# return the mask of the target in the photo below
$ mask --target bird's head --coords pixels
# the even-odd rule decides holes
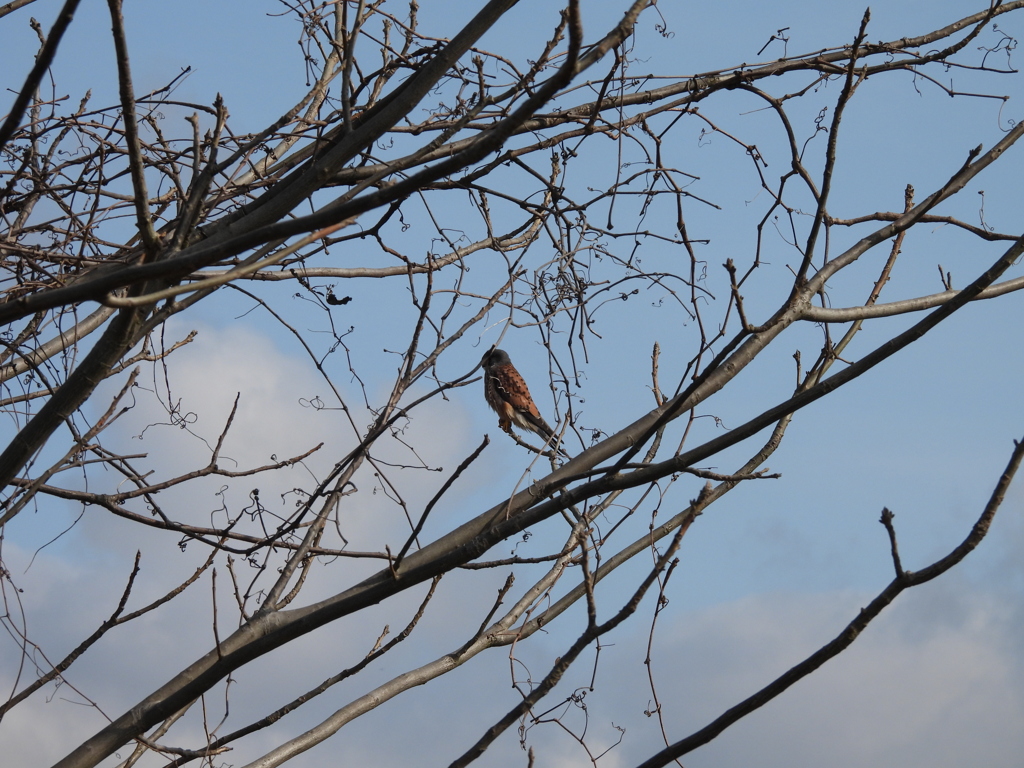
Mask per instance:
[[[484,368],[510,364],[511,362],[507,353],[503,350],[495,348],[489,351],[485,354],[482,360],[482,364]]]

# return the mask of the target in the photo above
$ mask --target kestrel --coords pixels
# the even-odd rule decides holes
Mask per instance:
[[[486,401],[499,416],[499,426],[511,435],[511,425],[535,433],[548,442],[554,438],[554,432],[541,416],[523,378],[513,365],[507,353],[500,349],[493,349],[483,359],[485,395]]]

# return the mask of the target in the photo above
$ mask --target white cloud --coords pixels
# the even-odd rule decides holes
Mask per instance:
[[[690,768],[742,765],[839,768],[883,764],[935,768],[981,762],[988,766],[1014,766],[1024,746],[1022,614],[998,595],[955,575],[903,597],[843,656],[683,761]],[[671,739],[694,731],[832,638],[870,596],[836,591],[814,594],[762,594],[660,620],[654,666]],[[195,343],[178,352],[172,368],[171,393],[200,418],[191,428],[213,444],[239,390],[244,394],[224,452],[245,468],[299,452],[322,440],[328,444],[309,464],[320,477],[355,439],[340,412],[304,408],[299,398],[324,397],[325,385],[304,361],[282,354],[268,339],[243,330],[203,328]],[[108,616],[124,584],[136,548],[143,549],[143,567],[129,610],[166,591],[189,575],[205,552],[193,544],[183,556],[175,546],[176,538],[128,524],[92,507],[76,529],[40,555],[30,572],[19,576],[34,633],[55,660]],[[514,704],[507,649],[480,656],[448,678],[405,694],[296,761],[296,768],[335,765],[339,750],[384,765],[409,764],[426,752],[453,759]],[[212,645],[210,580],[208,575],[160,614],[113,631],[72,668],[69,678],[116,716]],[[385,623],[396,633],[414,612],[421,589],[351,620],[338,622],[235,673],[231,727],[264,714],[365,655]],[[230,754],[237,765],[310,726],[326,713],[388,678],[458,646],[480,621],[505,574],[494,571],[490,580],[455,574],[443,581],[436,603],[408,644],[300,715],[287,718]],[[613,725],[627,728],[625,740],[602,760],[603,766],[633,765],[660,748],[656,721],[642,714],[652,704],[642,663],[646,615],[640,615],[602,651],[596,690],[586,696],[587,711],[571,706],[565,723],[587,728],[587,742],[597,753],[618,738]],[[47,703],[52,687],[9,714],[0,728],[0,751],[16,764],[41,764],[58,758],[104,722],[94,710],[65,701],[66,687]],[[430,402],[416,412],[403,437],[412,445],[430,445],[428,461],[442,473],[386,467],[414,516],[478,441],[459,397]],[[356,478],[360,491],[343,502],[344,530],[358,550],[402,542],[409,525],[368,467]],[[163,473],[180,472],[203,466],[209,455],[204,443],[172,426],[149,428],[141,441],[132,437],[166,416],[144,398],[117,433],[130,450],[146,450]],[[501,444],[484,453],[432,514],[423,542],[468,514],[466,499],[492,500],[495,475],[508,470],[509,445]],[[584,751],[558,726],[546,725],[529,731],[542,764],[589,765]],[[7,564],[20,574],[42,536],[44,518],[56,517],[57,505],[10,527],[4,553]],[[255,486],[268,505],[294,486],[310,484],[302,467],[271,476],[235,481],[228,503],[236,510]],[[204,524],[220,501],[218,479],[187,491],[160,494],[170,510]],[[572,638],[556,626],[514,651],[537,680]],[[376,563],[315,565],[304,601],[334,593]],[[1024,529],[998,520],[997,570],[1004,573]],[[514,727],[493,748],[483,764],[523,760]],[[193,715],[169,742],[192,747],[201,732]],[[589,661],[582,659],[565,683],[571,687],[589,682]],[[380,455],[391,463],[413,462],[396,442]],[[232,610],[225,570],[219,569],[223,618]],[[0,643],[0,671],[17,661],[11,645]],[[400,736],[393,731],[396,720],[407,725]]]
[[[356,440],[342,411],[303,407],[317,395],[328,405],[327,386],[307,361],[282,354],[269,339],[245,330],[202,328],[195,342],[174,353],[169,377],[172,399],[195,416],[188,431],[162,424],[168,417],[147,391],[135,393],[136,405],[107,435],[109,446],[127,453],[148,452],[149,458],[133,460],[137,467],[156,467],[152,482],[204,466],[239,390],[242,394],[235,420],[224,446],[222,468],[241,469],[288,457],[324,441],[325,447],[302,467],[236,480],[212,478],[160,493],[156,499],[175,518],[206,526],[223,500],[234,512],[247,503],[249,490],[259,486],[264,506],[293,504],[295,495],[281,496],[295,487],[312,487],[311,471],[321,478]],[[53,545],[43,549],[26,573],[31,553],[82,512],[79,506],[43,499],[39,512],[26,511],[7,527],[3,562],[16,574],[28,615],[29,636],[39,643],[52,661],[57,661],[110,615],[125,585],[136,549],[143,551],[142,567],[126,610],[134,610],[183,582],[205,558],[209,550],[192,542],[184,554],[176,547],[179,536],[126,522],[97,507],[87,507],[81,521]],[[110,631],[67,672],[68,679],[115,717],[213,645],[211,579],[208,572],[189,590],[156,613]],[[235,674],[234,723],[264,714],[364,656],[386,623],[394,635],[413,614],[422,589],[349,622],[339,622]],[[56,694],[51,684],[14,710],[0,725],[0,752],[11,765],[41,764],[58,758],[104,724],[102,716],[64,686]],[[416,409],[403,435],[413,445],[430,442],[429,460],[445,470],[433,472],[381,466],[399,487],[413,518],[475,444],[460,400],[433,400]],[[383,492],[371,466],[355,477],[359,492],[342,500],[341,524],[354,549],[381,550],[387,542],[395,552],[409,533],[404,515]],[[321,598],[380,568],[379,561],[315,563],[300,603]],[[229,577],[222,558],[218,562],[218,600],[222,637],[235,625]],[[0,688],[11,690],[20,652],[14,643],[0,637]],[[191,743],[202,735],[192,714],[192,723],[179,727],[171,743]],[[385,461],[411,463],[408,452],[395,444],[380,451]],[[105,472],[91,482],[91,490],[115,490],[117,479]],[[354,408],[356,425],[371,421],[364,409]],[[244,581],[252,573],[242,560],[235,566]],[[455,500],[467,493],[459,484],[448,495]],[[153,376],[140,382],[147,390],[154,386]],[[222,498],[216,492],[225,484],[233,486]],[[380,665],[377,678],[395,673]],[[37,724],[34,728],[14,727],[23,720]],[[452,509],[436,510],[439,523]],[[362,398],[347,391],[351,406]]]
[[[789,767],[894,765],[937,768],[967,765],[1016,766],[1024,746],[1024,698],[1019,616],[991,595],[966,588],[962,582],[956,587],[929,585],[898,599],[847,651],[706,746],[682,759],[689,768],[746,765]],[[756,595],[680,617],[660,627],[653,664],[671,741],[699,729],[803,659],[838,633],[871,596],[846,593]],[[637,715],[637,709],[651,698],[641,671],[614,670],[620,702],[627,692],[633,706],[623,750],[638,762],[662,747],[653,722]],[[611,682],[599,696],[617,687]]]

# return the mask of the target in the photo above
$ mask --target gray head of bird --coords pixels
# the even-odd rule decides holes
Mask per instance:
[[[503,365],[507,365],[511,363],[509,356],[504,350],[496,348],[485,354],[482,360],[482,364],[486,368]]]

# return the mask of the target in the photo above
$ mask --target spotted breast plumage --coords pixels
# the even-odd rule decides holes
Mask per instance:
[[[500,349],[492,349],[483,359],[485,393],[486,401],[499,416],[499,426],[505,431],[511,433],[511,425],[537,434],[547,441],[551,440],[554,435],[553,430],[540,415],[539,411],[531,396],[525,381],[513,365],[507,353]]]

